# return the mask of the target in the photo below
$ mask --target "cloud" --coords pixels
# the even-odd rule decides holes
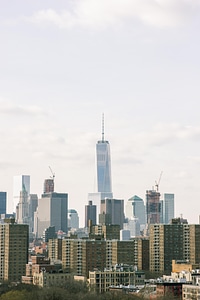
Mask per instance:
[[[0,114],[14,115],[18,116],[19,114],[20,116],[23,115],[27,116],[34,115],[42,115],[46,114],[40,107],[36,106],[26,106],[16,105],[12,103],[2,102],[0,102]]]
[[[135,137],[136,141],[142,143],[147,144],[153,146],[164,146],[167,144],[173,143],[178,141],[195,140],[200,137],[200,127],[188,126],[184,126],[179,124],[173,123],[175,124],[158,124],[150,131],[138,133]]]
[[[37,11],[31,16],[25,19],[36,24],[52,24],[57,27],[62,28],[71,28],[76,26],[81,27],[104,28],[111,26],[115,26],[122,23],[126,20],[138,20],[145,24],[160,27],[173,27],[182,24],[196,14],[199,10],[200,5],[198,0],[188,1],[190,0],[114,0],[73,0],[69,8],[61,11],[57,11],[51,8],[44,10]]]

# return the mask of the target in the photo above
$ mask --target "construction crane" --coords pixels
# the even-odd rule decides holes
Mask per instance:
[[[52,176],[49,177],[54,180],[55,176],[55,174],[52,170],[50,166],[49,167],[49,168],[51,172]]]
[[[157,193],[159,190],[159,186],[160,182],[163,172],[164,171],[161,171],[160,176],[158,180],[159,181],[155,181],[155,185]]]

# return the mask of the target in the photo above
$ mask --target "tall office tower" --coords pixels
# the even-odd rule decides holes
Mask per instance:
[[[45,242],[45,243],[49,241],[51,239],[56,239],[57,237],[56,231],[55,230],[55,226],[51,226],[47,228],[45,228],[45,230],[43,232],[43,242]]]
[[[164,195],[163,206],[163,223],[168,224],[169,224],[172,219],[174,218],[174,194],[165,193]]]
[[[138,218],[134,217],[133,216],[130,220],[129,218],[127,223],[124,223],[124,228],[125,230],[129,230],[130,232],[131,237],[137,237],[141,235],[140,232],[140,226]]]
[[[164,222],[164,201],[162,200],[160,200],[160,223],[163,224]]]
[[[6,214],[6,207],[7,197],[7,193],[5,192],[0,192],[0,214]]]
[[[126,241],[131,239],[130,232],[130,230],[122,229],[120,231],[120,241]]]
[[[20,192],[20,196],[18,206],[17,204],[16,215],[16,219],[18,224],[29,224],[29,215],[28,198],[28,194],[26,190],[24,190]]]
[[[43,192],[46,193],[54,192],[54,179],[45,179],[44,183],[44,187]]]
[[[88,201],[88,205],[85,205],[85,228],[88,227],[89,223],[89,219],[90,220],[92,221],[92,225],[96,225],[96,205],[94,205],[93,206],[92,201]]]
[[[104,117],[103,115],[102,122],[102,136],[101,140],[98,141],[96,145],[96,152],[97,174],[97,193],[89,193],[88,196],[88,200],[93,202],[93,204],[97,206],[97,212],[96,210],[97,216],[98,216],[100,212],[100,201],[106,198],[113,198],[112,188],[111,171],[111,163],[110,146],[108,141],[104,140]]]
[[[146,208],[147,220],[147,224],[153,224],[160,223],[160,193],[154,190],[147,190],[146,193]]]
[[[21,191],[22,192],[26,191],[28,196],[29,196],[30,192],[30,176],[28,175],[21,175],[17,176],[14,176],[13,194],[13,203],[12,207],[14,213],[15,211],[17,206],[20,200],[21,195]]]
[[[98,141],[96,145],[97,165],[97,178],[98,192],[101,192],[106,193],[104,192],[112,193],[111,173],[111,165],[110,150],[110,146],[108,141],[104,140],[104,118],[103,116],[102,123],[102,139]]]
[[[16,224],[14,219],[4,219],[5,223],[0,224],[0,245],[1,249],[0,262],[0,280],[7,280],[13,282],[21,282],[21,276],[26,274],[26,265],[28,261],[28,225],[22,224]]]
[[[64,193],[59,193],[53,192],[55,193],[48,193],[42,194],[42,198],[38,199],[38,207],[36,213],[35,211],[34,220],[35,220],[34,227],[34,232],[37,238],[38,237],[42,237],[43,233],[44,230],[50,226],[55,226],[56,231],[61,230],[67,233],[68,229],[67,210],[68,212],[68,194]]]
[[[170,273],[172,270],[172,260],[179,260],[188,261],[192,264],[196,264],[200,263],[200,238],[199,240],[200,232],[200,225],[196,225],[184,223],[183,224],[180,219],[170,224],[151,224],[150,227],[150,271],[159,273],[162,272]]]
[[[125,217],[124,216],[124,200],[112,199],[106,198],[103,200],[101,200],[101,214],[107,214],[111,216],[111,224],[117,225],[116,224],[120,225],[120,229],[123,229],[123,225]]]
[[[126,206],[126,217],[130,219],[134,217],[137,217],[140,224],[140,225],[144,225],[146,224],[145,209],[144,200],[139,197],[135,195],[129,199],[128,200]]]
[[[34,213],[36,212],[38,204],[38,198],[37,194],[30,194],[28,198],[29,215],[29,235],[31,235],[34,231]]]
[[[79,217],[77,211],[74,209],[69,209],[68,212],[68,228],[78,229],[79,227]]]

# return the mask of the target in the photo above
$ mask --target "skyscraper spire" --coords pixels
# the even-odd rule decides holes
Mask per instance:
[[[104,112],[102,115],[102,142],[104,142]]]

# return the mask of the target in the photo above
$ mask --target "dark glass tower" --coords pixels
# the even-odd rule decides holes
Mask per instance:
[[[5,192],[0,192],[0,214],[6,214],[6,205],[7,193]]]

